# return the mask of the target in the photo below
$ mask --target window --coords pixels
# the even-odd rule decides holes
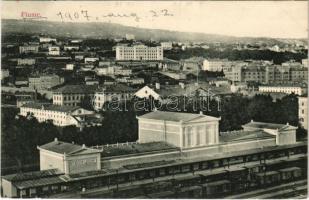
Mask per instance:
[[[53,190],[57,190],[58,188],[57,184],[56,186],[54,185],[50,188]]]
[[[304,114],[304,109],[302,109],[302,114]]]

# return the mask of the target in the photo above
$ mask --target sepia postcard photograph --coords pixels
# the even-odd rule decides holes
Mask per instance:
[[[177,0],[155,1],[29,1],[1,1],[1,153],[0,196],[5,199],[20,198],[87,199],[307,199],[308,69],[308,1],[183,1]]]

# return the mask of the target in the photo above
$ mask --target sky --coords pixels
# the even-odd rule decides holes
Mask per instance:
[[[236,36],[286,38],[308,38],[308,5],[307,1],[234,1],[230,2],[224,1],[161,1],[157,2],[143,1],[124,1],[120,2],[110,1],[28,1],[2,1],[2,18],[7,19],[21,19],[24,17],[42,16],[42,20],[69,22],[105,22],[116,23],[131,26],[145,28],[161,29],[190,32],[195,32],[226,35]]]

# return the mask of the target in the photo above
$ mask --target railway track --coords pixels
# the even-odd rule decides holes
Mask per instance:
[[[262,199],[273,198],[277,198],[282,197],[280,198],[285,198],[284,194],[285,195],[293,197],[293,196],[297,196],[297,194],[302,194],[304,193],[304,189],[307,190],[307,179],[303,179],[305,180],[296,181],[272,187],[265,189],[261,189],[236,195],[227,196],[224,198],[233,199],[242,199],[249,198]],[[296,195],[291,195],[294,191]],[[306,190],[304,194],[307,194]]]

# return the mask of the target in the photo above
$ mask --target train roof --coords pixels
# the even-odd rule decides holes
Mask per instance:
[[[255,175],[260,177],[272,175],[279,174],[279,172],[275,171],[269,171],[265,172],[258,173]]]
[[[230,183],[230,181],[228,180],[218,180],[220,181],[216,181],[203,184],[203,186],[214,186]]]
[[[293,171],[297,170],[301,170],[301,168],[297,167],[288,167],[290,168],[286,168],[278,170],[278,171],[283,172]]]

